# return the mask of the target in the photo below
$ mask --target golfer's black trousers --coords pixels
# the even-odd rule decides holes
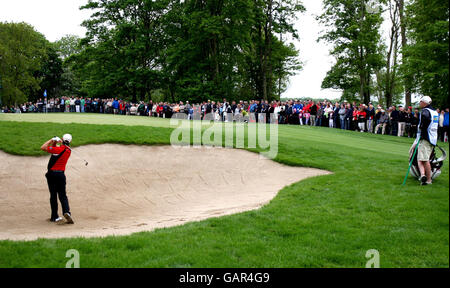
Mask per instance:
[[[57,198],[61,202],[62,208],[63,213],[70,213],[69,202],[66,193],[66,178],[64,172],[56,172],[50,171],[45,174],[49,188],[50,194],[51,218],[52,221],[58,218],[58,205]]]

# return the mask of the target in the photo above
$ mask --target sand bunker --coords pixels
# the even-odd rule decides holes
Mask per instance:
[[[258,154],[236,149],[202,148],[195,149],[175,148],[168,146],[129,146],[109,144],[105,145],[90,145],[77,148],[69,161],[66,172],[67,182],[67,192],[76,225],[58,225],[45,221],[50,217],[49,196],[46,180],[44,176],[49,157],[29,157],[13,156],[0,151],[0,239],[25,240],[82,236],[87,237],[114,235],[123,235],[141,231],[149,231],[157,228],[173,226],[193,221],[256,209],[267,203],[276,196],[277,192],[285,186],[309,177],[329,173],[316,169],[290,167],[282,165],[270,160],[260,158]],[[76,152],[90,162],[86,167],[83,161],[75,157]]]

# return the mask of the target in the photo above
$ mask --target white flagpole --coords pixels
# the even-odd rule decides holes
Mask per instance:
[[[48,111],[47,104],[47,94],[45,89],[44,93],[45,101],[45,114],[47,114],[47,109]]]

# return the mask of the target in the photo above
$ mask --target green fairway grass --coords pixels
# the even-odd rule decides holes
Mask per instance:
[[[449,168],[447,160],[440,176],[431,186],[419,186],[418,181],[410,176],[405,186],[401,186],[408,166],[408,151],[412,143],[412,139],[362,133],[315,127],[285,126],[279,125],[279,153],[275,160],[288,165],[312,167],[328,170],[334,174],[307,179],[284,188],[270,203],[259,210],[192,223],[176,227],[118,237],[55,239],[40,239],[36,241],[0,241],[0,267],[65,267],[67,249],[79,250],[81,267],[366,267],[366,250],[375,249],[380,252],[380,267],[449,267]],[[32,155],[45,155],[39,149],[43,142],[56,135],[71,133],[74,138],[74,146],[103,143],[151,145],[169,144],[171,129],[168,120],[145,117],[126,116],[60,114],[0,115],[0,149],[11,154]],[[448,144],[440,143],[448,152]]]
[[[105,124],[116,125],[139,126],[170,127],[170,123],[167,119],[151,117],[135,116],[104,114],[76,113],[20,113],[16,114],[12,113],[0,113],[0,121],[34,122],[60,123],[63,124],[71,123],[90,124]]]

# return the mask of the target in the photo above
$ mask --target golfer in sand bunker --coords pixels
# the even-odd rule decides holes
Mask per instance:
[[[50,194],[51,217],[50,221],[59,224],[74,224],[70,211],[69,202],[66,193],[66,180],[65,171],[67,162],[71,155],[70,144],[72,140],[72,136],[69,134],[64,134],[62,141],[59,137],[55,137],[49,140],[41,146],[41,150],[45,151],[52,154],[48,163],[46,176]],[[61,203],[63,215],[66,220],[58,216],[58,205],[57,198]]]

